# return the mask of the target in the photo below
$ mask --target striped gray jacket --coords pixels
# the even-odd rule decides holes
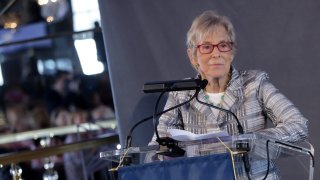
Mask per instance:
[[[296,142],[304,139],[308,136],[307,120],[293,104],[293,103],[282,94],[269,81],[268,75],[265,72],[257,70],[243,71],[238,71],[233,67],[231,79],[227,86],[225,93],[224,100],[221,105],[222,108],[229,110],[237,116],[243,128],[245,133],[256,132],[263,135],[268,135],[279,140],[291,142]],[[172,128],[183,129],[198,134],[208,133],[212,130],[218,127],[223,130],[225,130],[231,135],[238,135],[237,123],[233,116],[224,112],[220,112],[216,118],[210,107],[199,103],[194,99],[188,104],[164,114],[159,118],[159,123],[158,128],[160,136],[166,136],[167,128]],[[167,102],[164,109],[167,109],[190,99],[196,91],[178,91],[176,92],[170,92]],[[198,96],[200,100],[206,102],[205,92],[200,91]],[[275,127],[266,129],[266,122],[269,118]],[[155,136],[152,140],[155,141]]]
[[[293,103],[282,94],[270,82],[268,76],[265,72],[257,70],[239,71],[232,67],[232,72],[231,79],[228,84],[225,93],[224,100],[221,105],[222,108],[229,110],[237,116],[243,128],[245,133],[249,133],[254,132],[258,134],[270,136],[276,139],[291,142],[296,142],[304,139],[308,136],[307,120],[293,104]],[[216,117],[209,106],[201,104],[195,99],[189,103],[181,107],[168,112],[162,115],[159,119],[158,129],[160,137],[167,137],[167,129],[173,128],[186,130],[198,134],[208,133],[217,128],[225,130],[231,135],[235,135],[239,134],[237,127],[237,123],[233,116],[221,111]],[[189,100],[194,95],[195,91],[186,91],[170,92],[164,110]],[[200,91],[198,97],[201,101],[207,102],[204,91]],[[271,120],[274,126],[271,128],[266,128],[267,120]],[[154,136],[150,144],[155,144],[156,137]]]

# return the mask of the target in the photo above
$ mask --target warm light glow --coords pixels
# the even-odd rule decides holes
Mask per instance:
[[[97,51],[95,41],[92,39],[85,39],[81,40],[75,40],[74,42],[77,53],[79,58],[83,73],[86,75],[91,75],[98,74],[103,72],[104,68],[103,64],[97,59]]]
[[[50,1],[46,0],[38,0],[38,4],[41,6],[46,4]]]
[[[4,24],[4,28],[7,29],[15,29],[16,28],[18,24],[15,22],[7,22]]]
[[[47,23],[48,21],[49,23],[54,21],[54,17],[52,16],[48,16],[46,19]]]
[[[58,1],[56,0],[51,0],[51,2],[55,3],[56,2]]]

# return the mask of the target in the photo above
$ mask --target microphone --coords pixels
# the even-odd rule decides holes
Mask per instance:
[[[178,80],[164,81],[148,82],[144,84],[143,89],[144,93],[154,93],[159,92],[178,91],[191,90],[195,90],[200,88],[200,86],[203,86],[203,80],[199,79],[185,79],[183,80]]]
[[[204,80],[198,79],[197,82],[199,81],[198,87],[196,90],[195,94],[188,100],[187,101],[172,107],[158,113],[155,112],[153,116],[150,116],[143,119],[136,123],[130,130],[126,140],[126,148],[132,147],[131,146],[132,138],[132,134],[135,129],[136,128],[141,124],[151,119],[155,119],[155,117],[159,116],[174,109],[184,105],[188,103],[196,97],[198,97],[197,96],[201,89],[204,89],[208,83],[208,82],[205,78]],[[156,104],[156,108],[155,108],[156,110],[159,103],[161,97],[165,91],[163,91],[161,95],[159,97]],[[155,128],[155,133],[157,137],[157,140],[160,139],[157,128]],[[161,144],[168,144],[167,141],[166,141]],[[156,121],[154,125],[157,126],[157,122]]]

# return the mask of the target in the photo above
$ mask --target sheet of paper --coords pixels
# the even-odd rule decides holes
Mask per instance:
[[[168,133],[170,134],[173,139],[180,141],[186,141],[199,140],[212,138],[217,137],[229,136],[230,135],[226,132],[219,129],[216,130],[216,131],[205,134],[195,134],[188,131],[177,129],[168,129]]]

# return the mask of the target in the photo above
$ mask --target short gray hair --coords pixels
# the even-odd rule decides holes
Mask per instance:
[[[237,43],[234,41],[236,40],[234,28],[231,22],[228,17],[219,15],[219,14],[214,11],[210,10],[204,12],[194,19],[194,20],[187,34],[187,41],[186,43],[188,48],[193,49],[193,55],[195,55],[196,51],[196,45],[211,33],[214,31],[217,26],[221,26],[225,27],[230,39],[233,43]]]

